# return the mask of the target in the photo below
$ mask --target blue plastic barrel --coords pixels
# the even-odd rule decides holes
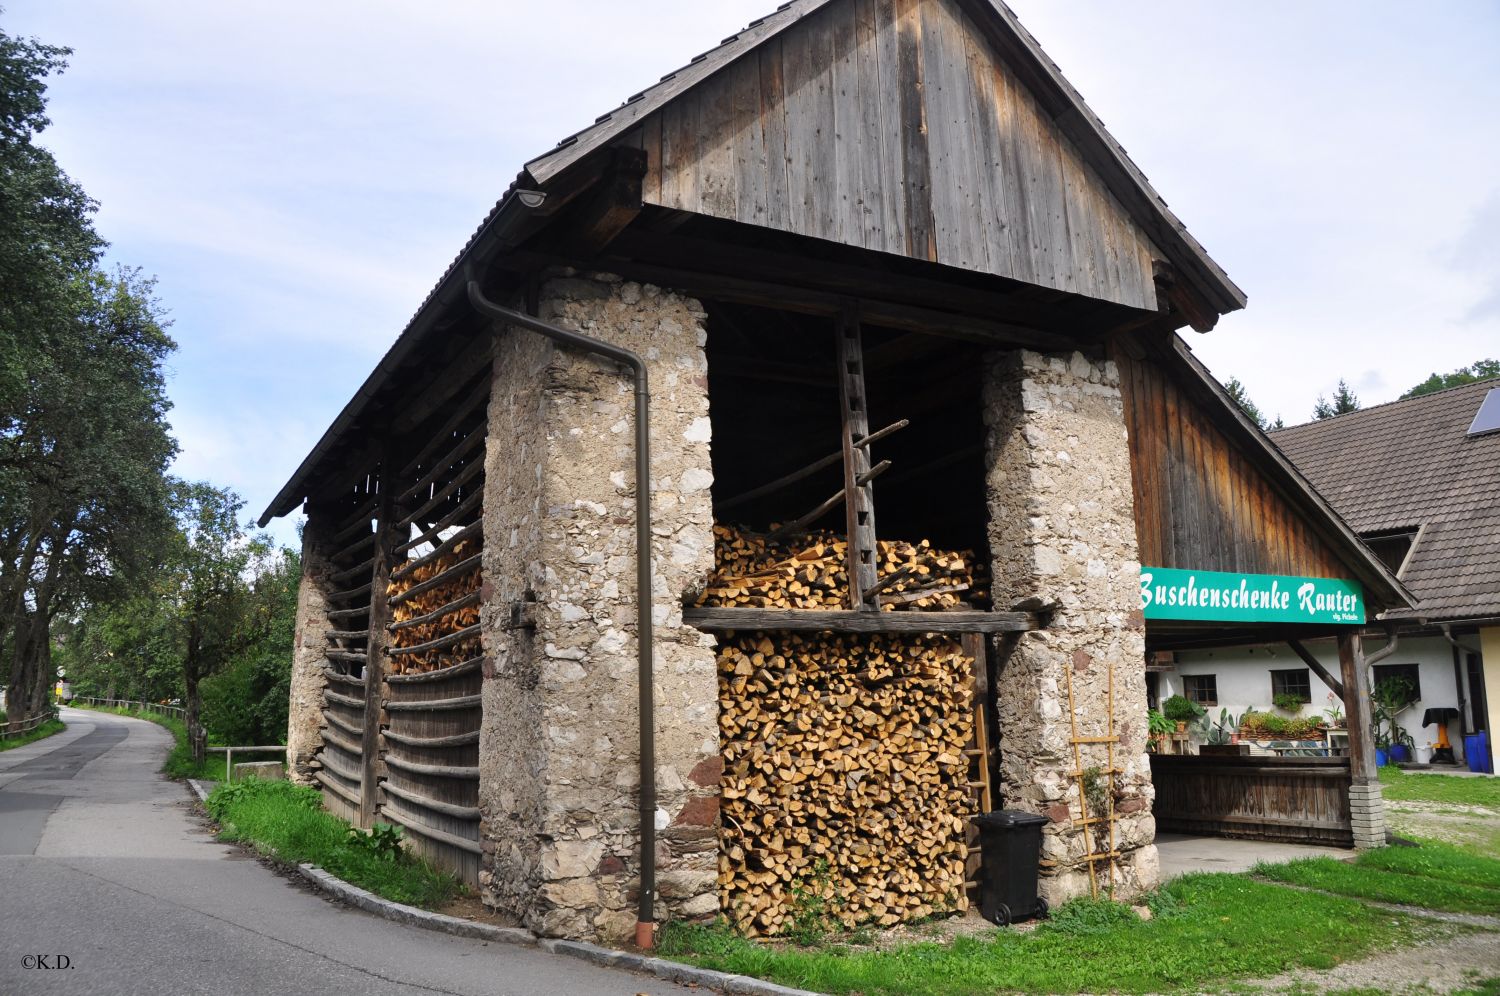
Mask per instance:
[[[1493,768],[1487,730],[1464,736],[1465,754],[1470,772],[1493,773]]]

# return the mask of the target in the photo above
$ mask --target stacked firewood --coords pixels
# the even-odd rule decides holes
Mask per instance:
[[[828,634],[737,634],[722,640],[718,656],[721,743],[724,757],[719,884],[722,907],[741,931],[749,936],[780,934],[811,911],[850,926],[863,923],[888,925],[965,907],[966,824],[974,808],[965,753],[972,733],[972,661],[952,638],[937,636],[839,636]]]
[[[478,593],[482,574],[477,568],[406,599],[392,606],[392,622],[398,624],[430,614],[451,603],[464,602],[448,613],[420,624],[392,629],[390,645],[393,649],[419,646],[457,633],[479,622],[480,612]],[[390,673],[428,672],[445,668],[480,655],[480,640],[477,631],[470,636],[438,648],[414,653],[398,653],[389,655]],[[395,597],[429,581],[478,553],[480,548],[477,540],[465,539],[440,556],[389,584],[388,594]]]
[[[831,609],[848,608],[847,541],[841,536],[822,532],[802,534],[793,539],[782,539],[717,524],[714,529],[716,570],[698,604],[719,607]],[[969,606],[988,597],[984,571],[970,551],[936,551],[926,539],[917,543],[881,540],[878,544],[877,578],[884,582],[878,594],[882,609],[942,610]]]

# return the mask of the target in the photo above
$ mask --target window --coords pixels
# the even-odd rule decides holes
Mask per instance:
[[[1374,673],[1373,679],[1375,687],[1379,687],[1382,683],[1392,680],[1405,680],[1409,686],[1409,701],[1414,702],[1421,698],[1421,692],[1419,672],[1419,665],[1413,663],[1401,664],[1375,665],[1373,669]]]
[[[1294,695],[1303,703],[1311,702],[1310,672],[1308,668],[1271,670],[1272,688],[1272,699],[1282,695]]]
[[[1184,688],[1183,693],[1189,700],[1205,706],[1217,706],[1216,676],[1211,674],[1205,675],[1183,675]]]
[[[1418,535],[1418,530],[1413,527],[1361,534],[1361,538],[1368,548],[1394,573],[1399,574]]]

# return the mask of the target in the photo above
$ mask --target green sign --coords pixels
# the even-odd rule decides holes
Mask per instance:
[[[1366,621],[1361,586],[1354,580],[1181,570],[1144,566],[1141,570],[1141,597],[1145,619],[1305,623],[1362,624]]]

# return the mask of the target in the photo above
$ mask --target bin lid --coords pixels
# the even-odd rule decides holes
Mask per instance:
[[[1018,810],[1002,810],[980,814],[974,818],[974,822],[981,827],[1007,829],[1034,826],[1051,822],[1049,817]]]

